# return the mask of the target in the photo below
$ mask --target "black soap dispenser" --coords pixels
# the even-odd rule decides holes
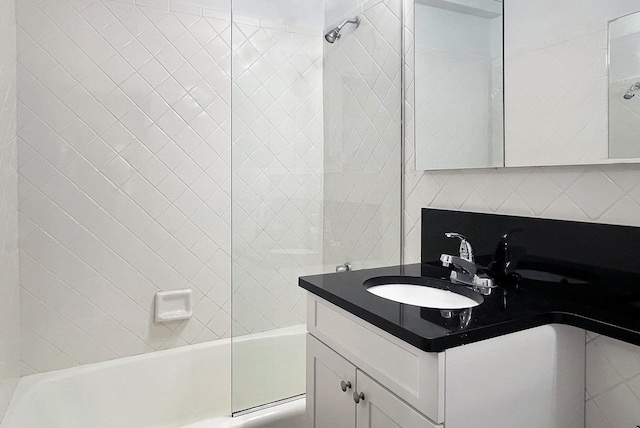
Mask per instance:
[[[503,234],[498,243],[494,255],[494,259],[490,267],[491,273],[497,281],[503,285],[512,285],[518,283],[518,275],[513,271],[515,270],[514,255],[509,240],[510,236],[514,233],[522,231],[522,229],[513,229]]]

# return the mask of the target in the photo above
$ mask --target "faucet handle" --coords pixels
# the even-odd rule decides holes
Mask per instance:
[[[493,279],[483,274],[484,275],[475,275],[473,279],[473,285],[474,289],[484,295],[490,295],[492,289],[496,287]]]
[[[441,254],[440,260],[443,266],[445,267],[449,267],[453,262],[453,257],[450,255],[445,254]]]
[[[464,259],[474,264],[474,257],[472,247],[465,236],[459,233],[455,232],[448,232],[444,235],[449,238],[457,238],[461,241],[459,249],[459,254],[460,258]]]

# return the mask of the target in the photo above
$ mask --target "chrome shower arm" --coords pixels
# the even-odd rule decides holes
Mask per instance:
[[[339,32],[346,24],[354,24],[356,29],[357,28],[359,27],[361,21],[359,15],[355,17],[350,19],[346,19],[343,21],[336,27]]]
[[[325,34],[325,40],[329,43],[333,43],[341,38],[340,32],[346,24],[354,24],[357,29],[359,26],[361,21],[359,16],[350,19],[346,19],[340,23],[337,27],[335,27]]]

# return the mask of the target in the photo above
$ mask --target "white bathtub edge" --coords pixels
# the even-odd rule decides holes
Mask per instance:
[[[265,428],[269,427],[288,428],[304,428],[306,405],[306,397],[303,396],[297,399],[275,406],[260,410],[237,417],[220,417],[184,426],[179,428]]]

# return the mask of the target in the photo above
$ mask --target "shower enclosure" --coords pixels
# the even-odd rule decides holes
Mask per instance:
[[[350,262],[355,269],[399,263],[400,246],[401,36],[400,4],[398,0],[370,2],[366,6],[313,0],[278,3],[277,7],[256,21],[255,0],[234,0],[232,96],[232,329],[235,343],[245,335],[274,330],[284,331],[306,323],[306,300],[304,292],[297,285],[297,276],[335,271],[337,265]],[[304,392],[304,341],[300,340],[287,349],[264,349],[259,356],[237,345],[233,349],[233,410],[237,412]],[[284,361],[281,352],[298,352],[300,365],[290,368],[297,381],[289,383],[271,376],[269,367]],[[270,386],[266,389],[256,388],[260,384]]]
[[[240,345],[242,336],[299,325],[305,322],[305,297],[297,288],[297,276],[322,271],[322,142],[322,45],[321,41],[323,2],[278,2],[278,7],[257,15],[255,0],[234,0],[234,23],[232,30],[233,57],[232,126],[232,327],[233,340],[232,361],[232,401],[234,413],[304,392],[304,335],[294,336],[290,347],[264,347],[258,355]],[[300,364],[289,368],[290,379],[274,378],[270,366],[286,361],[279,356],[281,352],[298,353]]]
[[[304,330],[306,299],[296,280],[301,275],[327,272],[348,261],[355,269],[400,263],[401,183],[401,1],[395,0],[341,2],[318,0],[154,0],[136,1],[16,0],[18,55],[17,87],[22,376],[232,337],[232,412],[240,412],[304,393],[304,341],[292,338],[290,347],[243,348],[242,338],[263,333],[282,335]],[[153,321],[155,292],[191,289],[193,314],[189,319],[159,323]],[[285,388],[269,375],[283,352],[300,354],[299,364],[289,370],[294,378]],[[328,44],[324,35],[343,21],[356,17],[360,25],[344,25]]]

